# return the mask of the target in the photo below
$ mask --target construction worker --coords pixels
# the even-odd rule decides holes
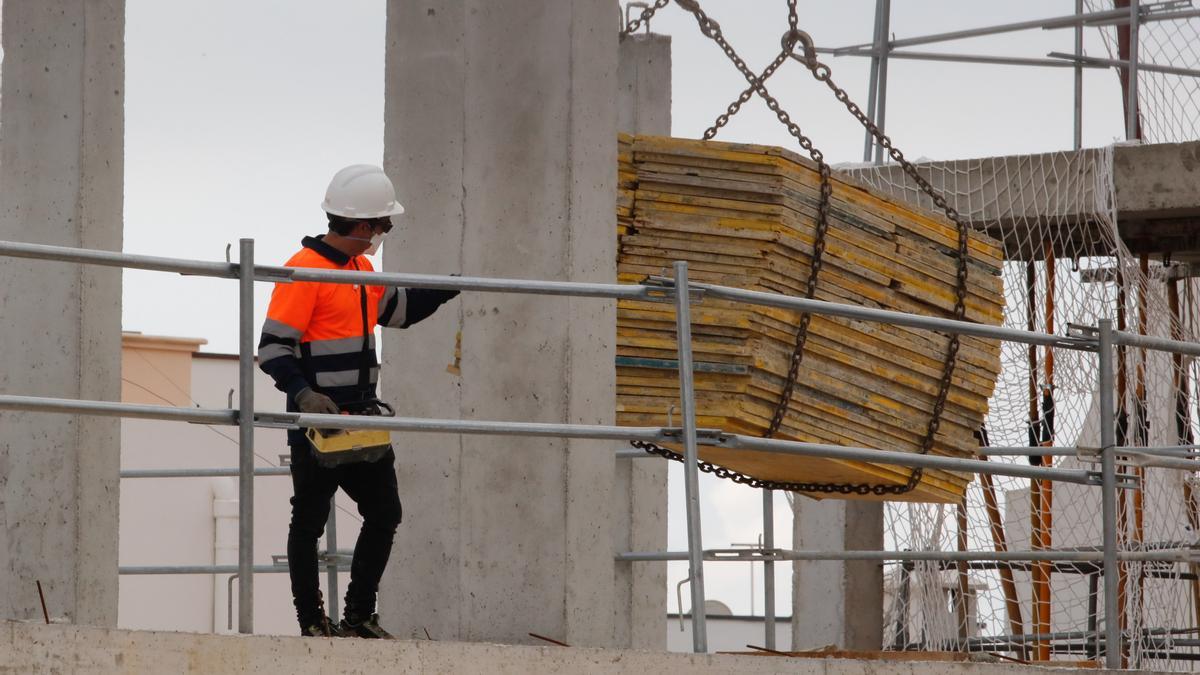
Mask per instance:
[[[287,547],[292,593],[302,635],[389,638],[375,613],[376,593],[402,516],[391,445],[381,455],[328,467],[317,461],[312,446],[303,429],[288,431],[294,492]],[[374,326],[405,328],[430,315],[459,292],[299,281],[275,285],[259,345],[259,365],[287,395],[287,411],[326,414],[377,414],[376,389],[379,368],[375,347]],[[337,172],[330,183],[322,206],[329,219],[327,234],[302,239],[303,248],[288,261],[286,266],[340,270],[374,271],[365,254],[374,254],[404,208],[396,200],[392,183],[379,167],[355,164]],[[364,521],[356,543],[342,621],[337,625],[326,615],[318,582],[317,540],[325,527],[333,495],[340,486],[355,502]]]

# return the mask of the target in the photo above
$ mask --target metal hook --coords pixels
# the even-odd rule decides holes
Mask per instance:
[[[783,48],[791,52],[791,57],[802,62],[812,70],[823,66],[819,60],[815,45],[811,37],[807,32],[797,29],[790,29],[784,33],[781,42]],[[794,53],[794,49],[798,42],[803,48],[803,57]]]
[[[689,576],[679,582],[676,587],[677,595],[677,603],[680,628],[680,633],[686,629],[683,621],[682,600],[682,586],[690,582],[692,578],[690,574]],[[695,623],[695,608],[693,608],[693,623]]]
[[[781,38],[781,46],[785,51],[792,52],[797,43],[801,42],[801,36],[805,34],[798,29],[790,29],[785,32]]]
[[[225,259],[227,263],[232,263],[231,256],[231,252],[232,244],[228,242],[225,251]]]
[[[667,427],[673,427],[673,413],[676,409],[676,404],[671,404],[668,409],[667,414]]]

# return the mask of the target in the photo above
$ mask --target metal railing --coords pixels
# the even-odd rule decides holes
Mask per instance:
[[[1143,560],[1200,562],[1200,552],[1188,547],[1154,551],[1118,551],[1116,497],[1118,488],[1137,486],[1137,477],[1116,472],[1115,457],[1134,449],[1115,447],[1113,347],[1121,344],[1200,357],[1200,344],[1146,337],[1115,330],[1111,320],[1101,320],[1097,329],[1074,329],[1065,337],[1014,329],[689,282],[686,262],[675,262],[673,278],[653,278],[642,284],[629,285],[325,270],[253,265],[254,241],[242,239],[239,262],[219,263],[0,241],[0,255],[158,271],[239,280],[239,409],[186,408],[10,395],[0,395],[0,409],[182,421],[239,426],[239,591],[238,630],[252,633],[253,573],[278,571],[278,567],[253,566],[253,477],[275,472],[254,468],[253,428],[304,427],[668,442],[683,443],[688,550],[684,552],[627,552],[615,556],[620,561],[689,560],[694,651],[707,652],[703,561],[723,561],[854,560],[1102,561],[1105,609],[1118,607],[1118,560]],[[270,412],[243,413],[253,410],[253,285],[255,281],[281,282],[298,281],[673,302],[676,312],[682,418],[680,427],[641,427],[465,420],[372,417]],[[696,427],[689,309],[693,295],[944,332],[1098,353],[1101,424],[1100,472],[1073,470],[752,437]],[[702,445],[851,460],[1095,485],[1102,490],[1103,544],[1098,550],[980,552],[838,551],[820,552],[774,549],[770,494],[764,496],[764,544],[762,550],[704,550],[699,506],[698,447]],[[1108,667],[1120,667],[1120,621],[1106,621],[1104,637]],[[767,646],[774,640],[774,587],[767,586]],[[1196,454],[1193,445],[1156,450],[1185,462]],[[138,568],[144,573],[179,573],[185,568]],[[205,470],[207,475],[227,475],[225,470]]]

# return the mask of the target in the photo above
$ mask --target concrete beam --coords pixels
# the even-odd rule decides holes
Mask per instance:
[[[619,45],[617,119],[619,130],[627,133],[669,136],[671,132],[671,36],[652,34],[639,34],[626,37]],[[614,551],[665,550],[667,540],[667,461],[617,460],[615,475],[617,513],[614,522]],[[666,562],[630,562],[616,564],[617,587],[620,591],[629,590],[617,597],[616,644],[637,649],[665,650],[665,634],[657,628],[666,612],[667,588]]]
[[[426,2],[388,3],[384,162],[408,211],[385,251],[385,270],[611,282],[615,277],[615,238],[612,230],[616,172],[617,33],[611,0]],[[530,631],[579,645],[612,645],[616,638],[614,599],[631,591],[616,588],[613,523],[616,502],[612,443],[580,440],[397,436],[399,485],[406,510],[380,600],[384,625],[404,636],[480,641],[531,642]],[[408,415],[611,424],[615,414],[615,303],[601,300],[465,294],[425,323],[384,339],[384,395]]]
[[[1111,183],[1115,188],[1115,209],[1120,236],[1133,253],[1171,254],[1173,260],[1200,260],[1200,142],[1134,145],[1119,144],[1109,148],[917,164],[920,172],[971,223],[1004,241],[1009,259],[1038,259],[1043,256],[1040,241],[1055,240],[1058,256],[1069,257],[1109,254],[1111,238],[1093,216],[1107,201],[1106,191]],[[881,167],[854,167],[846,172],[887,193],[899,195],[928,209],[935,210],[930,200],[909,186],[899,190],[889,187],[903,177],[899,165],[891,164]],[[1111,161],[1112,178],[1102,174]]]
[[[4,0],[2,22],[3,64],[0,87],[0,239],[112,250],[121,250],[123,181],[124,0]],[[9,412],[0,416],[0,616],[17,619],[42,618],[35,582],[43,582],[49,614],[79,623],[115,625],[117,616],[117,536],[119,449],[119,419],[75,418]],[[0,392],[57,397],[120,400],[121,275],[118,269],[7,259],[0,266]]]

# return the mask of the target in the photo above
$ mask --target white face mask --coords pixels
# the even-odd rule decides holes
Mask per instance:
[[[372,236],[370,240],[370,246],[366,249],[365,254],[374,256],[378,252],[385,238],[387,233],[377,233]]]
[[[345,239],[369,242],[369,246],[363,253],[367,255],[375,255],[380,248],[387,233],[379,233],[371,235],[373,236],[369,239],[358,237],[348,236],[342,237]]]

